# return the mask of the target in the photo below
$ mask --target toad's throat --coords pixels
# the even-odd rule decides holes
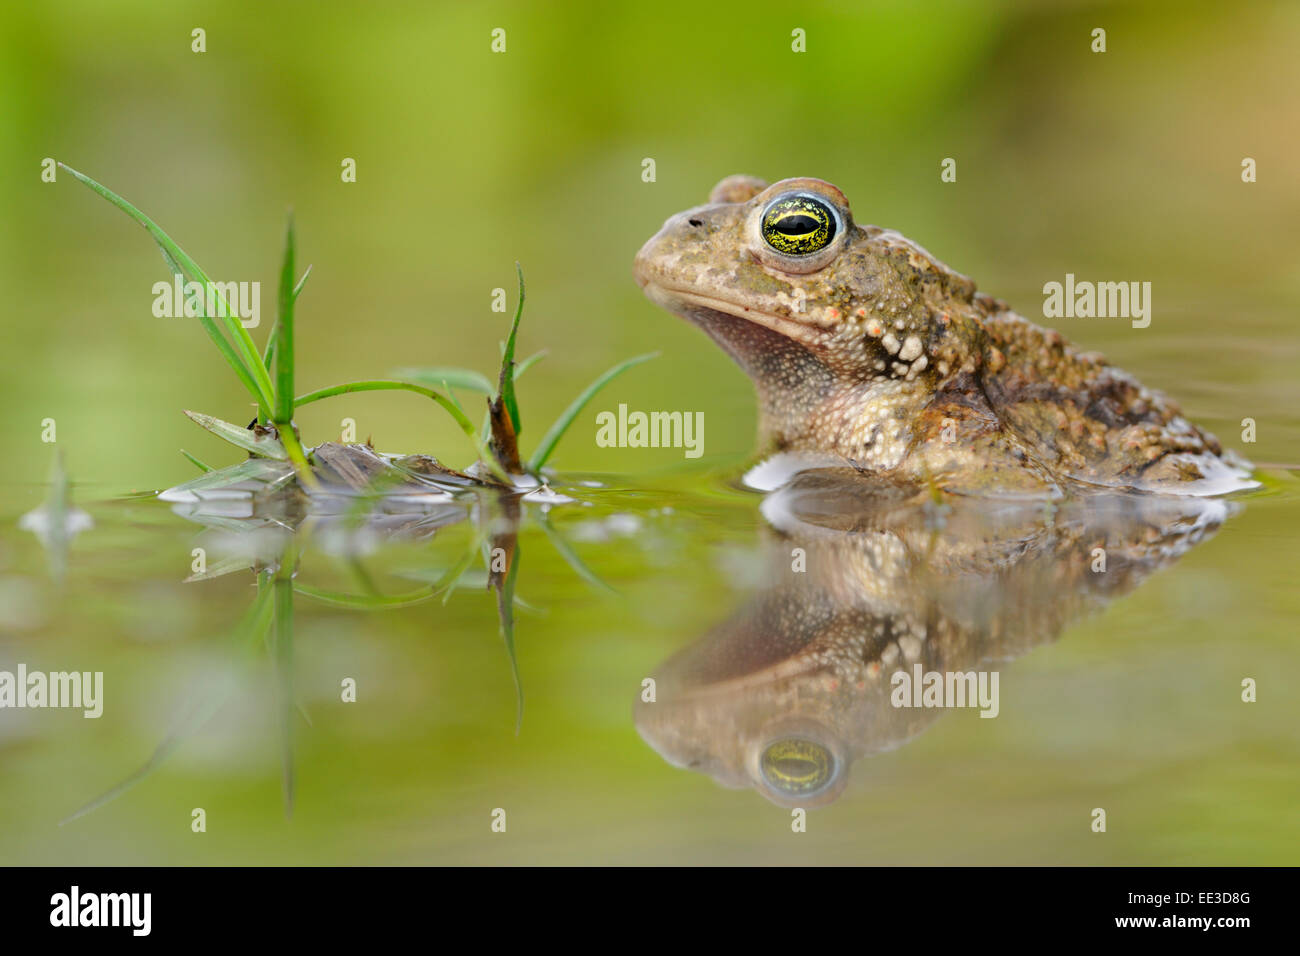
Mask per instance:
[[[817,342],[814,331],[792,320],[693,292],[671,289],[648,282],[645,289],[649,297],[668,310],[686,319],[701,329],[742,368],[755,384],[762,399],[782,395],[787,412],[808,412],[819,403],[837,380],[824,358],[824,347]],[[795,409],[789,405],[808,406]]]
[[[841,386],[826,359],[824,347],[811,341],[814,332],[790,320],[734,305],[723,300],[647,282],[644,291],[654,301],[700,328],[746,373],[755,386],[759,402],[759,429],[761,440],[782,446],[795,443],[798,436],[805,434],[829,396]]]
[[[646,284],[645,291],[655,301],[667,309],[698,324],[702,324],[699,313],[712,313],[762,328],[782,338],[792,340],[809,349],[815,348],[815,336],[811,329],[796,321],[691,290],[674,288],[651,281]]]

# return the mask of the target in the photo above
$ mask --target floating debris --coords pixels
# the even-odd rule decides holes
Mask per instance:
[[[69,546],[77,534],[93,529],[94,521],[88,513],[72,505],[69,481],[63,465],[61,453],[56,452],[51,471],[49,492],[45,502],[37,508],[21,516],[18,522],[18,528],[34,533],[46,550],[51,576],[61,581],[66,571]]]

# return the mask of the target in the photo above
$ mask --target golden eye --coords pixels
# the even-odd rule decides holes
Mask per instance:
[[[821,791],[831,779],[835,769],[835,758],[824,746],[803,738],[785,738],[771,743],[762,754],[760,765],[765,781],[778,791],[791,796],[809,795]]]
[[[837,230],[837,216],[828,205],[809,195],[789,195],[777,199],[768,206],[763,215],[761,230],[764,240],[776,251],[789,256],[808,256],[825,248],[832,242]]]

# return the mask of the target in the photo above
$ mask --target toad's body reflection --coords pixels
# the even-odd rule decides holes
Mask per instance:
[[[806,472],[764,502],[763,511],[770,525],[763,590],[733,616],[655,670],[657,700],[637,703],[636,722],[641,735],[670,763],[709,774],[726,787],[752,786],[779,805],[811,807],[834,801],[847,783],[850,765],[861,757],[893,749],[919,734],[944,713],[944,708],[895,706],[896,672],[997,671],[1000,665],[1058,637],[1071,622],[1127,592],[1215,531],[1234,506],[1227,501],[1135,495],[1085,497],[1061,503],[951,499],[942,508],[872,496],[849,470]],[[797,549],[804,549],[807,571],[797,572]]]

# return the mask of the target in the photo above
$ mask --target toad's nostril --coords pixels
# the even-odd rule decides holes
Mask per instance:
[[[694,227],[698,227],[704,224],[701,220],[692,218],[688,220],[690,225]]]

